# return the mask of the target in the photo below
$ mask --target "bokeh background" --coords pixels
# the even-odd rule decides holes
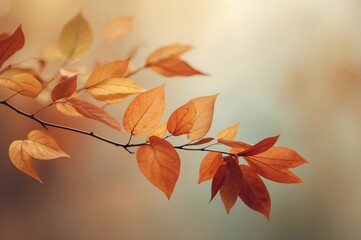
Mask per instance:
[[[133,47],[139,48],[134,60],[134,66],[141,66],[149,53],[157,47],[175,43],[189,43],[195,48],[184,56],[196,68],[208,73],[210,77],[165,78],[147,70],[132,77],[147,89],[166,82],[166,117],[178,106],[195,97],[219,93],[211,135],[228,126],[241,122],[238,139],[254,143],[265,137],[282,133],[278,144],[294,148],[311,163],[294,170],[306,183],[299,185],[278,184],[265,180],[272,199],[271,218],[269,222],[260,214],[249,209],[239,200],[228,216],[218,196],[209,204],[210,182],[197,185],[199,163],[203,154],[182,152],[181,176],[170,201],[141,175],[134,157],[119,149],[91,138],[53,129],[49,131],[72,158],[36,162],[36,167],[45,184],[39,184],[14,168],[8,158],[8,146],[13,140],[24,139],[29,131],[40,126],[6,108],[1,106],[0,142],[0,239],[197,239],[361,239],[361,190],[360,186],[361,154],[361,27],[361,2],[357,0],[340,1],[326,0],[279,1],[223,0],[135,0],[131,1],[93,0],[0,0],[0,32],[12,32],[21,22],[26,36],[26,46],[8,62],[43,54],[45,47],[55,42],[63,25],[81,9],[92,26],[95,42],[91,52],[81,64],[91,69],[97,61],[125,58]],[[64,117],[51,108],[40,114],[44,119],[94,131],[107,137],[121,141],[127,139],[92,120]],[[117,42],[106,44],[102,42],[101,29],[105,22],[120,15],[131,15],[134,19],[134,28],[129,34]],[[11,102],[29,112],[37,110],[45,102],[19,97]],[[107,108],[120,121],[126,102]],[[1,99],[9,96],[12,92],[2,89],[0,93]]]

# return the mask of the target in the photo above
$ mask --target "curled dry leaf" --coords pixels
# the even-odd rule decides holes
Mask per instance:
[[[97,100],[102,101],[108,103],[116,103],[121,101],[125,98],[131,95],[144,91],[141,87],[134,82],[128,79],[122,77],[125,73],[128,67],[129,59],[125,60],[118,60],[105,64],[101,65],[95,69],[86,82],[85,89]]]
[[[103,109],[93,104],[81,99],[74,98],[66,102],[76,109],[78,113],[79,113],[83,116],[100,122],[118,131],[122,131],[119,124],[116,119],[115,119],[107,112]]]
[[[158,137],[163,138],[163,137],[167,130],[167,122],[164,122],[150,132],[147,137],[147,141],[149,141],[149,137],[153,136],[157,136]]]
[[[180,172],[180,159],[177,152],[171,144],[165,140],[156,136],[151,136],[149,139],[151,144],[147,145],[141,146],[138,150],[136,155],[139,168],[143,174],[151,183],[164,192],[168,199],[169,199],[174,189],[176,183],[178,179]]]
[[[223,161],[222,156],[222,154],[217,152],[209,152],[203,159],[200,166],[199,173],[199,177],[198,184],[213,178],[216,173],[218,169],[221,165]]]
[[[104,39],[108,41],[112,41],[118,39],[119,39],[131,31],[133,24],[133,18],[130,16],[121,16],[107,22],[104,27],[103,30],[103,35]]]
[[[234,140],[236,136],[238,129],[240,125],[240,123],[238,123],[236,124],[231,126],[225,129],[224,129],[217,134],[217,138],[219,139]]]
[[[241,184],[241,191],[239,192],[239,196],[246,205],[252,209],[261,213],[269,220],[271,207],[271,200],[267,189],[261,178],[253,171],[253,169],[248,166],[244,165],[239,165],[242,173]]]
[[[126,110],[123,119],[123,123],[125,130],[133,135],[138,135],[147,133],[155,128],[159,123],[162,117],[164,109],[165,104],[164,93],[164,85],[160,86],[152,89],[145,92],[141,93],[135,97]]]
[[[77,87],[77,75],[72,76],[62,81],[56,85],[53,89],[51,93],[51,97],[54,102],[60,99],[62,99],[70,97],[76,91]]]
[[[25,43],[25,39],[21,26],[21,24],[15,31],[12,35],[6,37],[6,35],[2,35],[2,39],[0,41],[0,68],[3,64],[3,63],[15,53],[23,47]]]
[[[58,42],[58,47],[63,56],[67,59],[76,59],[81,58],[86,55],[92,44],[92,34],[90,26],[86,19],[83,16],[81,12],[80,12],[64,26],[59,37]]]
[[[24,173],[32,177],[38,181],[42,183],[42,182],[35,169],[32,161],[32,157],[43,160],[47,160],[52,159],[63,157],[69,157],[59,146],[55,140],[48,134],[39,130],[32,130],[28,135],[27,140],[17,140],[11,143],[9,150],[9,156],[14,166]]]
[[[23,148],[23,141],[21,140],[17,140],[13,142],[12,142],[9,148],[9,155],[10,159],[14,166],[22,172],[28,175],[41,183],[43,183],[42,182],[36,171],[34,167],[32,158],[28,152]]]
[[[15,75],[11,77],[4,77],[0,79],[0,85],[4,86],[9,89],[17,92],[22,95],[34,98],[38,96],[42,89],[41,82],[32,75],[28,73],[24,73],[16,75]]]

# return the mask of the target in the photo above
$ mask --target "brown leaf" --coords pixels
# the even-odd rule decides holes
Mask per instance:
[[[225,129],[224,129],[217,134],[217,138],[219,139],[234,140],[235,137],[237,133],[238,129],[240,125],[240,123],[238,123],[236,124],[231,126]]]
[[[164,85],[160,86],[152,89],[145,92],[141,93],[135,97],[126,110],[123,119],[123,123],[125,130],[133,135],[138,135],[146,133],[150,131],[156,127],[159,123],[162,117],[164,109],[165,102],[164,95]]]
[[[266,151],[272,147],[277,141],[279,137],[279,135],[271,137],[262,140],[256,144],[252,146],[246,150],[239,153],[237,154],[240,156],[250,156],[259,154]]]
[[[190,101],[184,105],[175,110],[171,115],[168,121],[167,128],[168,130],[172,135],[177,136],[188,133],[191,129],[196,119],[197,111],[196,112],[196,107],[194,103]]]
[[[5,77],[0,79],[0,85],[4,86],[11,90],[15,91],[22,95],[34,98],[38,96],[42,89],[41,82],[32,75],[28,73],[24,73],[16,75],[15,75],[11,77]]]
[[[224,159],[225,160],[227,164],[225,176],[222,186],[220,188],[220,192],[221,198],[227,212],[228,214],[234,205],[237,199],[242,186],[242,173],[239,167],[237,162],[233,157],[229,156]]]
[[[205,74],[195,69],[186,62],[176,57],[169,57],[169,58],[155,62],[157,63],[148,64],[147,67],[148,68],[166,77],[181,76],[205,75]]]
[[[87,53],[90,48],[92,44],[92,35],[89,23],[87,21],[83,16],[81,12],[80,12],[64,26],[59,37],[58,42],[58,47],[63,56],[67,59],[75,59],[82,58]]]
[[[157,49],[148,56],[146,63],[149,64],[153,64],[162,60],[167,59],[171,57],[178,57],[184,53],[192,49],[193,48],[189,45],[175,44],[173,45],[165,46]]]
[[[271,200],[267,189],[261,178],[255,173],[251,167],[244,165],[239,165],[242,173],[242,180],[241,191],[239,192],[239,196],[246,205],[252,209],[261,213],[269,220],[271,207]]]
[[[62,81],[56,85],[53,89],[51,93],[51,97],[53,101],[54,102],[60,99],[68,98],[69,97],[76,91],[77,87],[77,75],[75,75],[73,76],[68,78]]]
[[[33,165],[32,157],[30,155],[23,147],[23,141],[21,140],[17,140],[13,142],[12,142],[9,148],[9,155],[10,159],[14,166],[22,172],[30,176],[41,183],[43,183],[42,182],[35,169]]]
[[[121,16],[107,22],[104,27],[103,30],[103,35],[104,39],[108,41],[112,41],[118,39],[119,39],[131,31],[133,24],[133,18],[130,16]]]
[[[178,179],[180,171],[180,159],[175,149],[170,143],[163,139],[152,135],[149,139],[150,141],[150,145],[141,146],[138,150],[136,155],[139,168],[143,174],[151,183],[164,192],[169,200],[174,188],[176,183]]]
[[[25,42],[25,38],[21,27],[21,24],[15,31],[13,34],[6,38],[4,38],[5,35],[3,37],[0,41],[0,68],[3,64],[3,63],[15,53],[23,47]]]
[[[200,166],[199,173],[199,179],[198,184],[199,184],[205,181],[213,178],[216,173],[218,169],[221,165],[223,161],[221,153],[213,152],[209,152],[203,159]]]
[[[193,124],[191,129],[189,130],[187,138],[192,141],[192,140],[196,140],[201,138],[205,136],[208,132],[211,126],[213,118],[214,107],[216,98],[218,94],[214,95],[201,97],[196,98],[190,101],[195,105],[196,113],[195,120]]]
[[[115,119],[107,112],[103,109],[99,107],[84,100],[80,99],[73,98],[68,101],[69,104],[76,109],[79,113],[85,117],[96,120],[104,124],[109,126],[118,131],[122,130],[121,129],[119,124],[116,119]]]
[[[167,122],[164,122],[150,132],[147,137],[147,141],[149,141],[149,137],[153,136],[157,136],[158,137],[163,138],[163,137],[167,130]]]
[[[32,130],[28,135],[28,139],[23,141],[22,147],[26,150],[26,152],[30,154],[32,157],[43,160],[53,159],[61,157],[70,157],[66,153],[62,151],[56,141],[48,134],[42,131],[38,130]]]

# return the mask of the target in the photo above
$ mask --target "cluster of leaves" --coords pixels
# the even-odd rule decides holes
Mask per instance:
[[[65,61],[55,76],[46,81],[41,76],[41,71],[34,68],[21,68],[12,63],[1,70],[0,85],[17,92],[8,98],[0,101],[0,103],[39,123],[46,129],[52,127],[87,135],[123,148],[130,153],[134,153],[130,149],[137,148],[136,157],[140,171],[155,186],[170,198],[179,177],[181,161],[177,151],[179,150],[207,152],[201,163],[199,171],[199,183],[212,179],[211,192],[211,201],[219,191],[221,198],[228,213],[239,197],[246,205],[269,218],[271,206],[270,196],[260,176],[276,182],[285,183],[302,183],[301,179],[288,170],[308,162],[290,148],[274,146],[279,136],[269,137],[253,145],[234,139],[239,127],[239,123],[220,131],[216,137],[206,137],[212,122],[217,95],[197,97],[176,109],[169,117],[167,121],[161,123],[165,106],[164,85],[147,90],[128,78],[142,69],[150,69],[166,77],[179,76],[190,76],[203,73],[197,70],[179,57],[190,50],[191,46],[178,44],[162,47],[151,53],[143,66],[135,70],[130,69],[130,59],[115,60],[98,66],[87,77],[83,86],[78,87],[78,78],[80,73],[70,73],[65,67],[74,60],[84,57],[92,45],[91,27],[80,12],[63,27],[56,45],[53,49]],[[41,182],[32,162],[32,158],[43,160],[65,157],[69,157],[49,134],[39,130],[32,130],[26,140],[13,141],[9,148],[9,156],[12,162],[19,170]],[[124,134],[128,133],[130,137],[126,144],[110,140],[90,132],[44,121],[36,116],[41,111],[53,105],[62,113],[72,116],[90,118],[102,123]],[[16,52],[22,48],[26,41],[20,25],[13,34],[0,34],[0,66]],[[46,89],[50,89],[49,103],[33,114],[27,113],[10,104],[9,100],[19,94],[28,97],[35,98]],[[131,18],[123,16],[108,22],[104,28],[104,40],[111,41],[119,38],[131,30]],[[122,125],[104,109],[106,105],[120,102],[133,95],[135,96],[126,108],[123,118]],[[182,145],[173,145],[168,138],[185,135],[189,141]],[[79,97],[86,92],[96,100],[106,104],[103,108]],[[132,136],[145,135],[145,140],[141,143],[132,143]],[[47,60],[38,59],[38,64],[43,70]],[[239,158],[243,158],[248,165],[239,162]],[[221,146],[229,150],[219,150]]]

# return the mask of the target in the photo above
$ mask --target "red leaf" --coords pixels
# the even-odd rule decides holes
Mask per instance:
[[[0,41],[0,67],[1,67],[3,63],[15,53],[23,47],[25,42],[24,34],[23,33],[20,25],[12,35]]]
[[[212,181],[211,192],[211,198],[209,202],[211,202],[214,197],[215,197],[222,185],[225,178],[226,172],[226,165],[221,165],[218,169],[214,176]]]
[[[261,213],[269,220],[271,207],[271,200],[267,189],[261,178],[255,173],[251,167],[245,165],[241,165],[240,167],[242,174],[242,180],[241,191],[239,192],[239,196],[246,205],[252,209]]]
[[[1,33],[0,36],[0,41],[1,41],[9,37],[11,35],[7,33]]]
[[[238,153],[239,156],[250,156],[259,154],[266,151],[272,147],[277,141],[279,137],[279,135],[271,137],[262,140],[248,149],[242,152]]]
[[[221,153],[213,152],[209,152],[202,160],[199,172],[199,179],[198,184],[210,179],[212,179],[215,175],[217,171],[221,165],[223,161]]]
[[[56,85],[53,89],[51,93],[51,97],[54,102],[57,100],[70,97],[76,90],[77,88],[77,75],[75,75],[71,77],[64,80]]]
[[[238,160],[231,156],[229,156],[225,158],[227,165],[225,176],[223,183],[220,189],[220,193],[222,201],[226,209],[227,213],[229,213],[229,212],[234,205],[237,200],[239,194],[241,190],[242,182],[242,173],[238,165]]]

